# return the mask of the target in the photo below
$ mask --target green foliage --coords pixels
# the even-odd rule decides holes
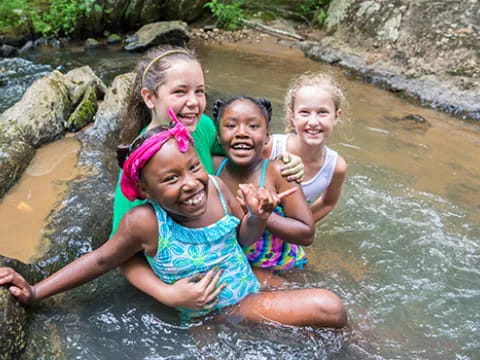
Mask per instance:
[[[241,27],[242,19],[246,18],[245,17],[243,9],[241,7],[245,1],[241,0],[235,0],[219,2],[218,0],[212,0],[205,4],[205,7],[208,7],[217,20],[217,27],[229,30],[235,30]]]
[[[49,0],[41,2],[37,0],[9,0],[0,2],[0,30],[6,30],[20,26],[27,26],[30,30],[46,36],[63,34],[68,35],[75,31],[77,23],[84,17],[88,17],[94,12],[101,13],[103,9],[95,0]]]
[[[313,15],[312,19],[314,24],[321,26],[324,22],[327,17],[326,9],[331,0],[304,0],[300,5],[300,11],[304,16],[309,17]]]

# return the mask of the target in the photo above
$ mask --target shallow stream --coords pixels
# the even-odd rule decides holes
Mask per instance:
[[[310,266],[299,278],[310,286],[320,286],[333,290],[346,302],[351,328],[342,333],[265,325],[250,325],[227,322],[190,325],[182,324],[174,313],[136,291],[117,275],[110,275],[116,284],[109,289],[99,289],[94,299],[78,297],[76,301],[40,309],[32,326],[39,331],[41,326],[54,327],[55,338],[45,340],[59,343],[70,359],[377,359],[479,359],[480,352],[480,126],[450,117],[446,114],[412,104],[389,93],[362,82],[340,69],[307,60],[299,50],[291,49],[196,45],[205,68],[209,93],[244,94],[269,98],[274,104],[273,131],[282,131],[281,114],[283,96],[289,80],[296,74],[309,70],[320,70],[333,73],[343,84],[351,104],[351,124],[343,129],[336,128],[328,144],[343,156],[348,164],[348,175],[341,199],[334,211],[317,226],[315,243],[310,250]],[[85,52],[79,48],[33,53],[30,58],[35,62],[64,70],[88,63],[108,84],[115,74],[129,71],[137,56],[114,49]],[[26,190],[17,185],[0,203],[3,227],[12,222],[24,192],[39,191],[52,182],[52,173],[68,172],[73,162],[47,161],[44,165],[45,171],[38,170],[43,154],[37,152],[37,171],[29,170],[22,182],[29,176],[37,176]],[[18,227],[1,228],[2,237],[15,239],[18,250],[36,252],[32,242],[20,245]],[[398,119],[411,114],[421,115],[431,126]],[[8,241],[1,241],[0,253],[14,257],[23,257],[6,251]],[[38,199],[19,210],[35,214],[35,203]],[[42,227],[31,226],[34,240]],[[57,144],[64,154],[70,142]],[[11,196],[17,196],[19,200],[7,205]],[[52,192],[50,201],[53,205],[56,197]],[[38,65],[38,74],[47,70]]]

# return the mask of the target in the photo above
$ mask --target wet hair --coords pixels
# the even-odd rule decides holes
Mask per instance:
[[[295,133],[293,122],[294,107],[297,93],[299,89],[308,86],[318,86],[330,92],[336,110],[341,109],[344,114],[348,107],[348,103],[343,91],[333,76],[319,72],[308,72],[300,75],[291,82],[286,94],[284,104],[284,112],[286,125],[285,132],[288,133]],[[346,114],[341,116],[344,122],[349,121]]]
[[[150,51],[139,61],[135,69],[136,75],[135,81],[126,111],[123,116],[122,120],[121,143],[127,144],[137,137],[141,130],[151,122],[152,118],[151,111],[146,105],[141,94],[141,89],[146,88],[151,91],[156,96],[157,88],[166,83],[166,71],[171,67],[174,62],[179,60],[186,61],[195,61],[199,63],[196,53],[190,49],[182,47],[169,45],[162,45]]]
[[[146,131],[135,138],[131,143],[127,144],[122,144],[118,146],[116,150],[117,154],[117,159],[119,167],[122,168],[125,161],[131,153],[137,149],[141,144],[150,137],[160,132],[165,131],[172,127],[175,124],[171,123],[170,125],[160,125]]]
[[[236,96],[227,100],[219,99],[215,100],[212,111],[213,120],[218,128],[220,120],[221,119],[227,107],[234,102],[238,100],[245,100],[249,101],[255,105],[260,111],[263,116],[267,122],[267,129],[269,129],[271,119],[272,115],[272,105],[270,101],[264,98],[255,99],[255,98],[247,96]]]

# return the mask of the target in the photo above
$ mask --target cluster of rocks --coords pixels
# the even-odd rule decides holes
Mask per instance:
[[[251,29],[242,29],[234,31],[228,31],[211,26],[205,26],[201,28],[197,28],[192,30],[191,35],[193,39],[199,39],[208,43],[218,43],[229,42],[233,43],[248,39],[260,42],[262,37],[258,32]]]

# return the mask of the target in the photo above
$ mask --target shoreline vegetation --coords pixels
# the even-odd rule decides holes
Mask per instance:
[[[480,63],[478,51],[480,47],[479,27],[474,16],[480,11],[480,3],[458,4],[448,9],[440,9],[431,1],[424,1],[421,5],[402,0],[395,4],[387,4],[383,1],[340,0],[336,1],[324,0],[270,0],[257,4],[250,0],[212,1],[183,1],[180,7],[176,1],[166,0],[152,4],[140,1],[135,8],[126,1],[119,1],[115,8],[95,0],[14,0],[0,5],[0,57],[21,56],[35,46],[46,45],[54,47],[67,46],[70,40],[85,40],[85,48],[118,43],[129,44],[138,34],[143,25],[159,22],[176,22],[184,25],[185,41],[190,38],[219,43],[273,41],[257,34],[267,34],[275,39],[278,46],[299,47],[306,56],[314,60],[336,65],[350,70],[364,80],[425,106],[441,110],[463,120],[480,120]],[[432,19],[431,26],[426,28],[420,21],[427,16]],[[132,51],[144,51],[146,47],[134,47]]]

